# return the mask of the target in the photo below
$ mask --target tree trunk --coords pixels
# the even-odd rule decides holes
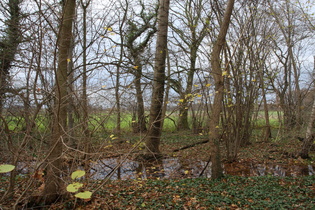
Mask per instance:
[[[167,107],[169,98],[169,94],[171,86],[170,80],[169,79],[171,74],[171,70],[170,59],[169,52],[167,49],[167,59],[166,57],[167,61],[167,73],[166,77],[168,78],[167,81],[165,92],[164,101],[162,112],[162,122],[161,129],[163,129],[164,121],[167,114]]]
[[[220,124],[220,118],[222,107],[223,96],[224,90],[224,85],[222,72],[220,58],[220,54],[222,49],[225,42],[225,38],[228,30],[233,9],[234,5],[234,0],[229,0],[225,11],[222,23],[220,29],[218,37],[213,49],[211,56],[212,75],[213,75],[215,83],[215,90],[214,101],[213,105],[212,114],[209,125],[210,132],[209,137],[210,143],[212,147],[211,152],[212,169],[211,167],[212,174],[212,178],[215,179],[219,178],[223,176],[223,172],[221,164],[221,157],[219,143],[220,145],[220,134],[219,130]]]
[[[313,143],[314,138],[314,134],[313,130],[315,119],[315,97],[314,99],[311,114],[308,124],[306,132],[306,137],[304,141],[303,140],[303,144],[299,154],[301,158],[305,158],[303,159],[309,158],[309,152],[311,147]],[[314,73],[315,71],[315,55],[314,57]]]
[[[121,96],[120,91],[121,65],[123,61],[124,50],[123,46],[124,42],[124,37],[122,36],[120,36],[120,45],[121,43],[119,59],[118,63],[116,67],[116,83],[115,90],[116,108],[117,115],[116,118],[116,131],[118,135],[121,133],[121,102],[120,100]],[[127,18],[128,4],[124,14],[123,18],[119,27],[119,31],[122,35],[124,25]]]
[[[7,10],[9,14],[9,19],[3,21],[6,25],[6,33],[4,38],[0,42],[0,115],[2,119],[0,121],[0,125],[10,139],[12,138],[9,131],[7,124],[2,116],[5,100],[5,96],[8,89],[9,71],[14,60],[19,44],[21,40],[20,21],[21,15],[20,11],[20,7],[21,1],[17,0],[9,0]],[[8,189],[6,193],[2,198],[0,202],[5,199],[13,195],[14,190],[16,177],[16,169],[10,173],[10,180]],[[18,161],[18,150],[12,152],[12,164],[15,165]],[[25,112],[25,121],[29,125],[31,124],[26,121],[29,117],[29,113]],[[27,111],[29,107],[24,100],[25,111]],[[5,143],[2,137],[1,142],[3,146]],[[26,126],[26,132],[28,132],[29,126]],[[28,94],[25,99],[26,101]]]
[[[136,91],[137,105],[137,119],[138,117],[137,126],[137,132],[145,132],[147,131],[145,118],[145,114],[143,96],[143,91],[141,86],[142,70],[142,66],[139,59],[137,58],[136,62],[135,62],[137,67],[139,68],[135,69],[135,83],[134,81]]]
[[[266,124],[265,126],[265,130],[263,132],[263,136],[262,136],[264,141],[267,141],[272,137],[271,132],[271,127],[269,117],[269,112],[268,105],[266,97],[265,85],[264,80],[263,74],[263,70],[261,70],[259,74],[260,74],[260,78],[262,94],[263,100],[264,112]]]
[[[148,136],[145,143],[146,145],[146,154],[153,157],[160,154],[160,148],[159,150],[161,132],[162,128],[162,119],[163,99],[164,95],[165,73],[165,65],[167,49],[167,40],[168,24],[169,6],[170,0],[161,0],[160,2],[158,16],[158,27],[156,48],[155,57],[154,73],[153,88],[150,111],[150,116]]]
[[[63,149],[63,145],[62,140],[65,136],[65,131],[67,123],[67,69],[68,63],[69,49],[71,49],[72,31],[72,27],[73,21],[75,14],[75,0],[67,0],[65,3],[63,10],[64,10],[63,15],[62,22],[60,27],[60,31],[58,45],[59,49],[58,60],[58,65],[56,75],[56,96],[54,104],[54,116],[52,128],[52,135],[50,141],[50,150],[48,154],[47,161],[46,175],[45,183],[45,187],[43,192],[44,200],[45,204],[50,204],[54,202],[59,198],[63,191],[63,181],[61,176],[62,168],[62,160],[61,158]]]
[[[306,137],[304,141],[303,142],[302,149],[300,150],[300,154],[301,158],[305,158],[303,159],[309,158],[309,152],[311,147],[313,143],[314,137],[313,128],[315,120],[315,98],[312,106],[312,110],[309,122],[307,128],[306,133]]]
[[[183,95],[182,93],[181,99],[185,100],[182,102],[179,112],[180,113],[179,117],[178,126],[178,130],[188,130],[190,129],[188,119],[188,107],[190,103],[191,97],[188,97],[189,94],[192,94],[193,78],[194,78],[195,70],[195,66],[197,54],[197,50],[196,49],[195,53],[191,53],[191,57],[194,57],[190,59],[191,61],[190,66],[191,66],[187,76],[186,90]]]
[[[15,55],[17,51],[18,46],[21,40],[20,21],[21,15],[20,10],[20,6],[21,0],[9,0],[8,5],[7,11],[9,12],[9,20],[4,21],[7,27],[5,36],[0,42],[0,114],[2,113],[5,99],[5,95],[8,87],[9,71],[14,60]]]

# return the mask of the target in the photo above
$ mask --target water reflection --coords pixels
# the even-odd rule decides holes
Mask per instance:
[[[186,160],[182,162],[177,158],[168,158],[160,161],[148,162],[140,162],[131,160],[127,160],[122,163],[120,167],[116,170],[111,178],[124,180],[129,179],[155,179],[159,178],[163,179],[186,178],[193,178],[198,177],[202,171],[203,177],[211,178],[211,163],[207,165],[205,161]],[[267,175],[276,176],[298,176],[315,175],[313,165],[291,165],[269,164],[239,163],[230,163],[224,164],[224,173],[232,175],[245,176],[263,176]],[[91,165],[91,174],[93,179],[103,179],[111,173],[116,166],[120,163],[119,159],[114,158],[110,159],[99,160]]]

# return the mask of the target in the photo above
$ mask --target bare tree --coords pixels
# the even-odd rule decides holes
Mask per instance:
[[[162,121],[163,99],[164,95],[165,75],[166,58],[167,50],[167,40],[168,24],[169,8],[170,0],[160,0],[159,6],[158,17],[158,26],[156,47],[154,71],[153,88],[151,103],[148,135],[145,142],[146,146],[146,154],[150,156],[160,155],[159,144],[160,146],[160,138],[162,129],[161,125],[163,124]]]
[[[189,109],[190,102],[191,104],[194,78],[198,68],[197,63],[199,48],[208,32],[210,23],[210,6],[208,9],[207,6],[208,2],[203,0],[189,0],[184,3],[176,1],[177,8],[176,6],[172,12],[175,18],[170,27],[174,34],[172,44],[178,47],[183,52],[184,56],[175,56],[175,59],[179,59],[179,63],[186,63],[186,59],[188,64],[182,64],[178,66],[185,74],[182,73],[183,81],[176,80],[172,82],[176,82],[174,90],[180,95],[180,99],[181,101],[179,109],[179,118],[177,128],[179,130],[185,130],[189,129],[188,115]]]
[[[67,124],[67,93],[68,88],[67,85],[68,62],[69,50],[71,49],[72,31],[72,27],[75,14],[76,4],[76,0],[67,0],[64,4],[62,22],[60,26],[60,30],[58,44],[59,49],[58,56],[58,65],[56,73],[56,95],[54,107],[54,115],[51,139],[50,140],[50,149],[47,158],[47,169],[46,167],[47,176],[45,180],[45,187],[43,193],[44,203],[49,204],[55,202],[60,196],[63,190],[63,182],[61,178],[62,170],[62,162],[63,140],[65,137],[66,128]]]
[[[222,109],[222,104],[224,91],[223,70],[222,72],[220,57],[221,51],[225,43],[225,39],[229,26],[232,13],[234,6],[234,0],[228,0],[227,4],[217,39],[214,45],[213,50],[211,54],[211,58],[212,74],[214,79],[215,85],[215,92],[213,105],[211,118],[209,123],[209,127],[210,131],[209,138],[211,146],[211,153],[212,169],[211,167],[212,174],[212,178],[215,179],[222,177],[223,173],[221,163],[220,140],[220,129],[219,131],[220,123],[220,117]]]
[[[272,2],[268,1],[270,12],[270,16],[273,18],[279,29],[280,34],[278,39],[274,39],[274,47],[275,45],[274,53],[280,64],[276,70],[281,73],[277,78],[278,85],[272,80],[273,87],[279,99],[279,104],[283,111],[284,125],[288,128],[297,128],[299,129],[303,122],[302,119],[302,105],[303,95],[300,89],[300,85],[301,69],[298,64],[299,63],[297,54],[298,43],[310,36],[309,32],[306,28],[305,24],[305,20],[300,20],[299,17],[303,16],[299,10],[293,6],[293,4],[289,1]],[[280,79],[280,75],[282,75],[282,79]]]
[[[128,20],[127,22],[126,47],[129,53],[130,59],[133,65],[131,72],[134,77],[134,83],[136,92],[136,96],[137,106],[136,105],[137,113],[137,122],[133,125],[135,125],[134,130],[136,132],[143,132],[147,131],[145,116],[144,104],[143,95],[143,86],[142,82],[144,61],[144,53],[150,41],[157,31],[156,26],[156,13],[148,14],[145,12],[147,8],[144,4],[140,2],[141,10],[139,14],[139,19],[142,21]]]

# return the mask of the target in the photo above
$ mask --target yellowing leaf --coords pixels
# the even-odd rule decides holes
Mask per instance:
[[[197,97],[201,97],[203,95],[199,94],[198,93]]]
[[[192,94],[190,93],[186,95],[185,96],[186,99],[192,97]]]
[[[71,60],[70,58],[67,58],[67,59],[68,64]]]
[[[227,71],[223,71],[222,74],[222,76],[225,76],[229,73]]]
[[[69,184],[66,189],[68,192],[77,192],[79,189],[80,188],[83,186],[83,183],[79,183],[78,182],[70,184]]]
[[[179,99],[179,102],[184,102],[184,99]]]
[[[104,29],[110,32],[112,31],[112,28],[110,27],[104,27]]]
[[[92,192],[88,191],[83,191],[85,192],[82,192],[75,194],[75,197],[83,199],[90,199],[92,195]]]
[[[137,69],[139,68],[139,66],[135,66],[132,68]]]
[[[199,86],[195,84],[194,86],[197,87]]]
[[[184,173],[185,174],[187,175],[189,172],[188,170],[185,170]]]
[[[81,170],[78,170],[76,171],[71,174],[71,178],[74,179],[79,178],[85,175],[85,171]]]
[[[206,83],[206,87],[210,87],[212,85],[208,83],[207,85]]]
[[[0,173],[6,173],[10,172],[16,168],[14,167],[16,166],[7,164],[3,164],[1,165],[0,166]]]

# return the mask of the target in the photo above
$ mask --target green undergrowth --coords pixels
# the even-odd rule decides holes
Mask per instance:
[[[132,180],[111,182],[96,194],[93,200],[80,205],[80,209],[182,209],[264,209],[315,209],[315,176],[308,176],[295,178],[293,177],[272,177],[270,176],[256,177],[227,176],[219,181],[204,178],[171,180]],[[67,203],[68,207],[73,205],[71,203]]]

